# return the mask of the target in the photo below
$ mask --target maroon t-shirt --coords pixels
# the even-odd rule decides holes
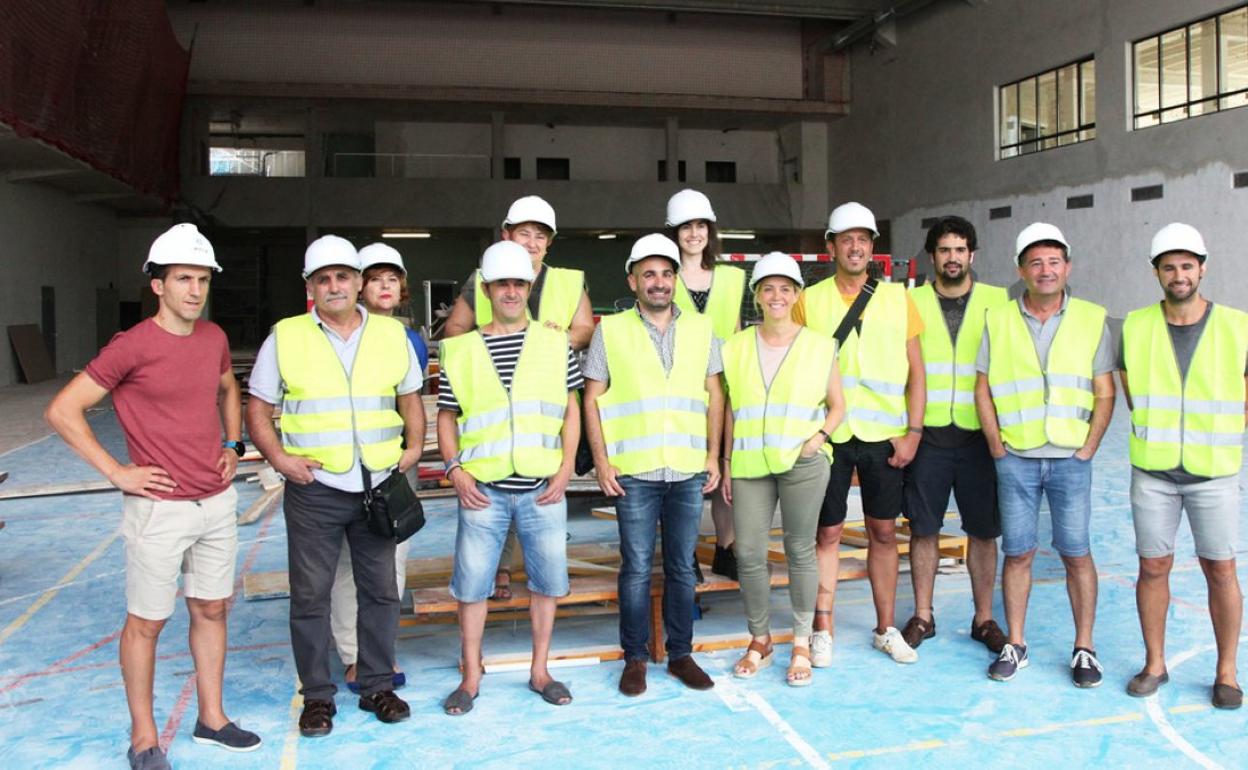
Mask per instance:
[[[164,469],[178,485],[175,491],[163,497],[175,500],[200,499],[222,492],[230,484],[221,480],[217,464],[222,452],[223,428],[217,401],[221,376],[231,368],[228,340],[220,327],[208,321],[197,321],[190,336],[179,336],[165,331],[150,317],[130,329],[116,335],[87,367],[85,372],[99,385],[111,392],[114,406],[125,436],[131,462],[140,465],[155,465]]]

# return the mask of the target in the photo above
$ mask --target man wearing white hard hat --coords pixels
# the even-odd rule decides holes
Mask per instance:
[[[673,194],[666,204],[666,222],[670,237],[679,247],[681,262],[672,299],[682,312],[695,312],[710,317],[714,335],[722,342],[740,329],[740,318],[746,275],[744,270],[719,261],[720,242],[716,216],[708,197],[699,191],[686,189]],[[732,547],[734,539],[732,510],[721,495],[712,495],[712,516],[716,539],[711,571],[734,580],[739,577]]]
[[[565,705],[573,700],[568,686],[552,678],[546,665],[558,599],[569,591],[566,555],[566,489],[571,476],[580,429],[576,391],[583,386],[579,367],[565,333],[531,321],[526,308],[535,272],[526,249],[511,240],[491,245],[482,256],[480,274],[484,295],[491,305],[491,320],[476,330],[441,342],[437,427],[439,448],[458,499],[458,524],[450,593],[459,601],[463,680],[443,702],[444,713],[455,716],[470,712],[483,684],[482,637],[496,569],[507,532],[514,527],[524,554],[528,584],[533,645],[528,685],[551,705]]]
[[[669,672],[692,689],[710,689],[714,683],[692,658],[692,633],[695,584],[694,555],[703,506],[703,495],[716,489],[720,481],[719,453],[724,409],[719,348],[709,317],[693,312],[683,312],[672,300],[681,258],[675,242],[658,233],[644,236],[633,245],[625,265],[628,282],[636,297],[636,307],[603,318],[595,332],[586,357],[586,428],[601,490],[615,499],[622,561],[619,572],[620,640],[626,662],[618,687],[624,695],[636,696],[645,691],[649,650],[650,586],[656,534],[661,529],[664,579],[663,609]]]
[[[1070,247],[1060,230],[1049,223],[1035,223],[1023,229],[1016,239],[1017,270],[1027,289],[1017,301],[989,309],[976,365],[976,409],[996,467],[1004,562],[1001,584],[1009,639],[987,671],[990,679],[1008,681],[1030,663],[1024,628],[1038,534],[1041,497],[1047,498],[1052,521],[1052,544],[1064,563],[1076,634],[1069,666],[1073,683],[1080,688],[1098,687],[1104,675],[1093,642],[1098,580],[1090,546],[1092,460],[1112,415],[1115,391],[1112,376],[1114,362],[1105,308],[1070,296],[1066,286],[1071,269]]]
[[[833,607],[838,574],[840,540],[848,510],[848,496],[855,472],[860,483],[865,526],[868,532],[868,569],[877,621],[872,645],[899,663],[913,663],[919,658],[896,627],[895,605],[899,560],[896,544],[896,519],[902,511],[903,469],[914,457],[921,437],[926,398],[924,370],[919,336],[925,325],[903,284],[881,283],[869,275],[875,239],[879,235],[872,211],[853,201],[832,210],[825,238],[835,264],[835,273],[807,290],[805,298],[807,325],[839,342],[838,358],[846,406],[846,418],[830,436],[836,450],[820,517],[817,548],[820,583],[811,647],[814,667],[831,666]]]
[[[367,485],[375,490],[394,472],[404,473],[418,463],[423,447],[426,422],[420,394],[424,374],[402,324],[357,304],[362,285],[358,252],[348,240],[328,234],[311,243],[305,252],[303,276],[314,306],[308,313],[279,321],[260,349],[250,378],[247,423],[250,436],[267,461],[286,478],[284,501],[289,557],[291,642],[305,705],[298,724],[304,737],[326,736],[333,728],[335,686],[328,667],[331,632],[330,596],[344,538],[348,545],[355,578],[357,604],[359,708],[390,724],[409,717],[408,705],[394,694],[393,678],[399,606],[395,569],[395,539],[372,533],[362,513]],[[273,428],[275,405],[281,404],[280,435]]]
[[[200,318],[207,301],[211,274],[221,271],[209,241],[191,224],[178,224],[154,240],[143,268],[159,301],[156,315],[117,335],[51,402],[44,416],[66,443],[124,493],[122,532],[125,543],[127,616],[119,640],[121,667],[131,719],[128,759],[132,769],[157,770],[170,767],[160,747],[153,712],[153,680],[158,636],[174,609],[180,573],[190,621],[190,648],[196,672],[199,712],[194,732],[196,741],[245,752],[260,747],[260,737],[238,727],[224,715],[222,691],[227,635],[226,615],[233,587],[237,547],[235,469],[243,450],[240,390],[232,371],[227,337],[216,324]],[[86,411],[110,394],[127,443],[130,462],[123,465],[100,444],[85,418]]]
[[[1201,234],[1188,224],[1170,223],[1154,234],[1149,260],[1163,292],[1163,300],[1129,313],[1123,324],[1119,372],[1131,416],[1129,448],[1132,471],[1131,500],[1139,565],[1136,598],[1146,652],[1145,666],[1126,686],[1131,696],[1149,696],[1169,680],[1165,656],[1165,629],[1169,606],[1169,575],[1174,559],[1176,533],[1184,510],[1187,514],[1198,559],[1206,580],[1218,656],[1211,700],[1216,708],[1239,709],[1243,697],[1237,681],[1236,657],[1242,616],[1242,600],[1236,565],[1240,509],[1239,477],[1243,459],[1243,433],[1248,417],[1248,313],[1206,300],[1198,290],[1207,269],[1208,252]]]
[[[772,251],[755,264],[750,283],[754,301],[763,316],[762,324],[736,333],[723,346],[724,373],[731,417],[725,428],[725,446],[730,448],[728,477],[721,483],[722,497],[733,504],[740,586],[751,642],[734,667],[734,676],[750,679],[771,662],[774,653],[770,625],[769,533],[779,501],[793,617],[792,653],[785,681],[791,686],[809,686],[813,680],[810,639],[819,580],[814,540],[834,450],[828,439],[844,417],[845,409],[834,340],[798,322],[803,279],[796,261],[789,255]]]
[[[928,231],[924,247],[932,260],[933,280],[909,292],[925,321],[921,339],[927,392],[922,439],[913,462],[905,468],[903,508],[910,525],[910,570],[916,610],[902,630],[903,639],[916,650],[925,639],[935,636],[937,627],[933,608],[934,588],[940,556],[939,537],[951,495],[956,497],[961,526],[968,539],[966,560],[974,608],[968,636],[998,654],[1007,640],[992,615],[1000,519],[997,502],[995,467],[977,417],[974,399],[976,377],[975,360],[982,340],[986,310],[1009,302],[1006,289],[973,279],[971,269],[978,250],[975,226],[960,216],[941,217]]]
[[[547,201],[536,195],[520,197],[511,204],[501,226],[501,239],[518,244],[528,253],[534,275],[527,302],[528,316],[553,329],[567,332],[572,350],[581,351],[588,345],[594,328],[593,316],[583,271],[551,266],[544,261],[557,232],[555,211]],[[445,325],[444,338],[454,337],[490,323],[492,314],[491,304],[476,270],[467,278]],[[516,536],[512,531],[505,543],[496,577],[495,600],[511,599],[510,580]]]
[[[360,301],[369,313],[398,318],[404,325],[408,339],[415,351],[423,374],[428,360],[427,348],[420,334],[394,312],[408,301],[407,277],[401,254],[393,247],[384,243],[373,243],[359,250],[362,279]],[[357,636],[357,615],[356,592],[349,545],[344,539],[331,594],[331,627],[334,645],[345,668],[344,678],[350,692],[358,693],[359,686],[356,680]],[[408,539],[396,545],[395,554],[396,585],[401,600],[406,580],[406,560],[412,541]],[[419,486],[418,465],[407,470],[408,483],[414,488]],[[392,679],[396,689],[406,684],[405,673],[396,670]]]

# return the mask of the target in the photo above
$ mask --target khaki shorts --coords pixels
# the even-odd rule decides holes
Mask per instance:
[[[196,501],[157,501],[127,494],[124,499],[122,532],[125,543],[127,609],[129,613],[148,620],[163,620],[173,615],[180,573],[183,578],[184,596],[212,601],[232,596],[237,548],[237,492],[231,487],[216,495]]]

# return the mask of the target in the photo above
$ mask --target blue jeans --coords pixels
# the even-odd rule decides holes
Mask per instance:
[[[651,574],[657,533],[661,524],[664,585],[662,613],[666,632],[666,650],[671,660],[691,655],[695,577],[693,559],[703,508],[702,486],[706,483],[706,473],[701,473],[683,482],[660,482],[639,480],[625,475],[618,479],[626,495],[615,500],[622,561],[618,582],[620,617],[620,641],[626,660],[648,659]]]
[[[491,505],[483,510],[459,508],[451,593],[459,602],[472,603],[486,600],[494,592],[494,578],[503,544],[513,519],[524,557],[529,592],[555,597],[565,596],[569,590],[566,550],[566,499],[547,505],[536,504],[536,498],[546,489],[544,484],[531,492],[503,491],[479,482],[476,488],[490,499]]]
[[[1050,508],[1053,538],[1052,545],[1061,556],[1072,557],[1084,556],[1090,553],[1089,526],[1091,513],[1090,492],[1093,463],[1073,457],[1062,459],[1023,458],[1008,452],[1005,457],[996,460],[996,466],[1002,537],[1002,552],[1008,556],[1020,556],[1038,548],[1038,525],[1041,495],[1046,497]]]

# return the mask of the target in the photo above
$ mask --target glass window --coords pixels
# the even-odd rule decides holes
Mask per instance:
[[[1207,17],[1133,42],[1134,104],[1134,127],[1141,128],[1172,122],[1229,108],[1248,105],[1248,5],[1217,15]]]
[[[1008,158],[1088,140],[1095,138],[1095,62],[1091,58],[1075,62],[998,87],[999,117],[999,158]]]

